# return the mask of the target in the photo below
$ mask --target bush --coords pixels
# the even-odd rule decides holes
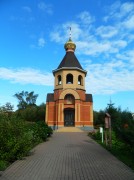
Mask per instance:
[[[33,122],[37,121],[37,107],[35,106],[31,106],[27,107],[27,108],[22,110],[18,110],[17,109],[16,114],[20,119],[20,117],[25,121]]]
[[[96,140],[101,140],[101,134],[99,130],[95,133],[92,133],[92,137]]]
[[[40,141],[46,141],[47,137],[50,137],[52,134],[53,133],[52,128],[48,127],[48,125],[42,121],[39,121],[35,123],[35,125],[34,123],[32,128],[33,134],[34,139],[38,139]]]
[[[26,125],[23,121],[16,119],[13,119],[9,120],[4,120],[0,122],[0,159],[3,160],[10,162],[11,162],[17,159],[21,158],[27,154],[31,148],[32,146],[31,142],[32,138],[32,137],[30,133],[26,131]]]
[[[4,170],[4,168],[5,170],[8,165],[8,163],[6,161],[0,160],[0,171]]]
[[[10,119],[5,115],[0,115],[0,161],[0,168],[1,170],[8,164],[27,155],[32,148],[39,143],[47,140],[47,137],[51,135],[53,130],[44,123],[45,122],[29,123],[19,119],[15,116],[10,117]]]
[[[32,105],[34,106],[28,106],[24,109],[20,109],[15,112],[16,114],[20,119],[20,116],[23,120],[31,122],[43,121],[44,123],[45,119],[45,111],[46,107],[45,104],[41,104],[40,106]]]

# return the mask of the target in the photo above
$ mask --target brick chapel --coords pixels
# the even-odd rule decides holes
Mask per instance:
[[[85,85],[85,79],[87,72],[82,67],[75,55],[74,51],[75,51],[76,47],[75,43],[71,40],[71,36],[67,42],[66,42],[64,46],[66,53],[61,62],[57,68],[57,69],[53,70],[54,80],[54,93],[49,93],[47,94],[46,105],[46,122],[49,126],[58,128],[62,127],[71,126],[79,127],[89,129],[93,129],[93,105],[92,94],[86,94]]]

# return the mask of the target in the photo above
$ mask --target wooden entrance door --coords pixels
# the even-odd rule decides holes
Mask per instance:
[[[65,109],[64,112],[64,126],[75,126],[75,113],[74,109]]]

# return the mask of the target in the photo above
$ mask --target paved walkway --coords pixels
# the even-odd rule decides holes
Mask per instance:
[[[62,133],[54,133],[53,137],[47,142],[41,144],[37,146],[34,150],[34,154],[30,156],[23,160],[17,161],[8,168],[3,174],[0,178],[0,180],[134,180],[134,172],[129,168],[121,162],[95,142],[87,136],[87,133],[83,132],[66,133],[66,132]]]

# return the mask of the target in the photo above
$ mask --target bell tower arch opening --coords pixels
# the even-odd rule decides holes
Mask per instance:
[[[83,86],[83,78],[80,74],[78,77],[78,84]]]
[[[66,79],[66,84],[73,84],[73,75],[71,74],[67,74]]]
[[[57,80],[58,78],[58,85],[61,85],[62,84],[62,80],[61,75],[58,75]]]

